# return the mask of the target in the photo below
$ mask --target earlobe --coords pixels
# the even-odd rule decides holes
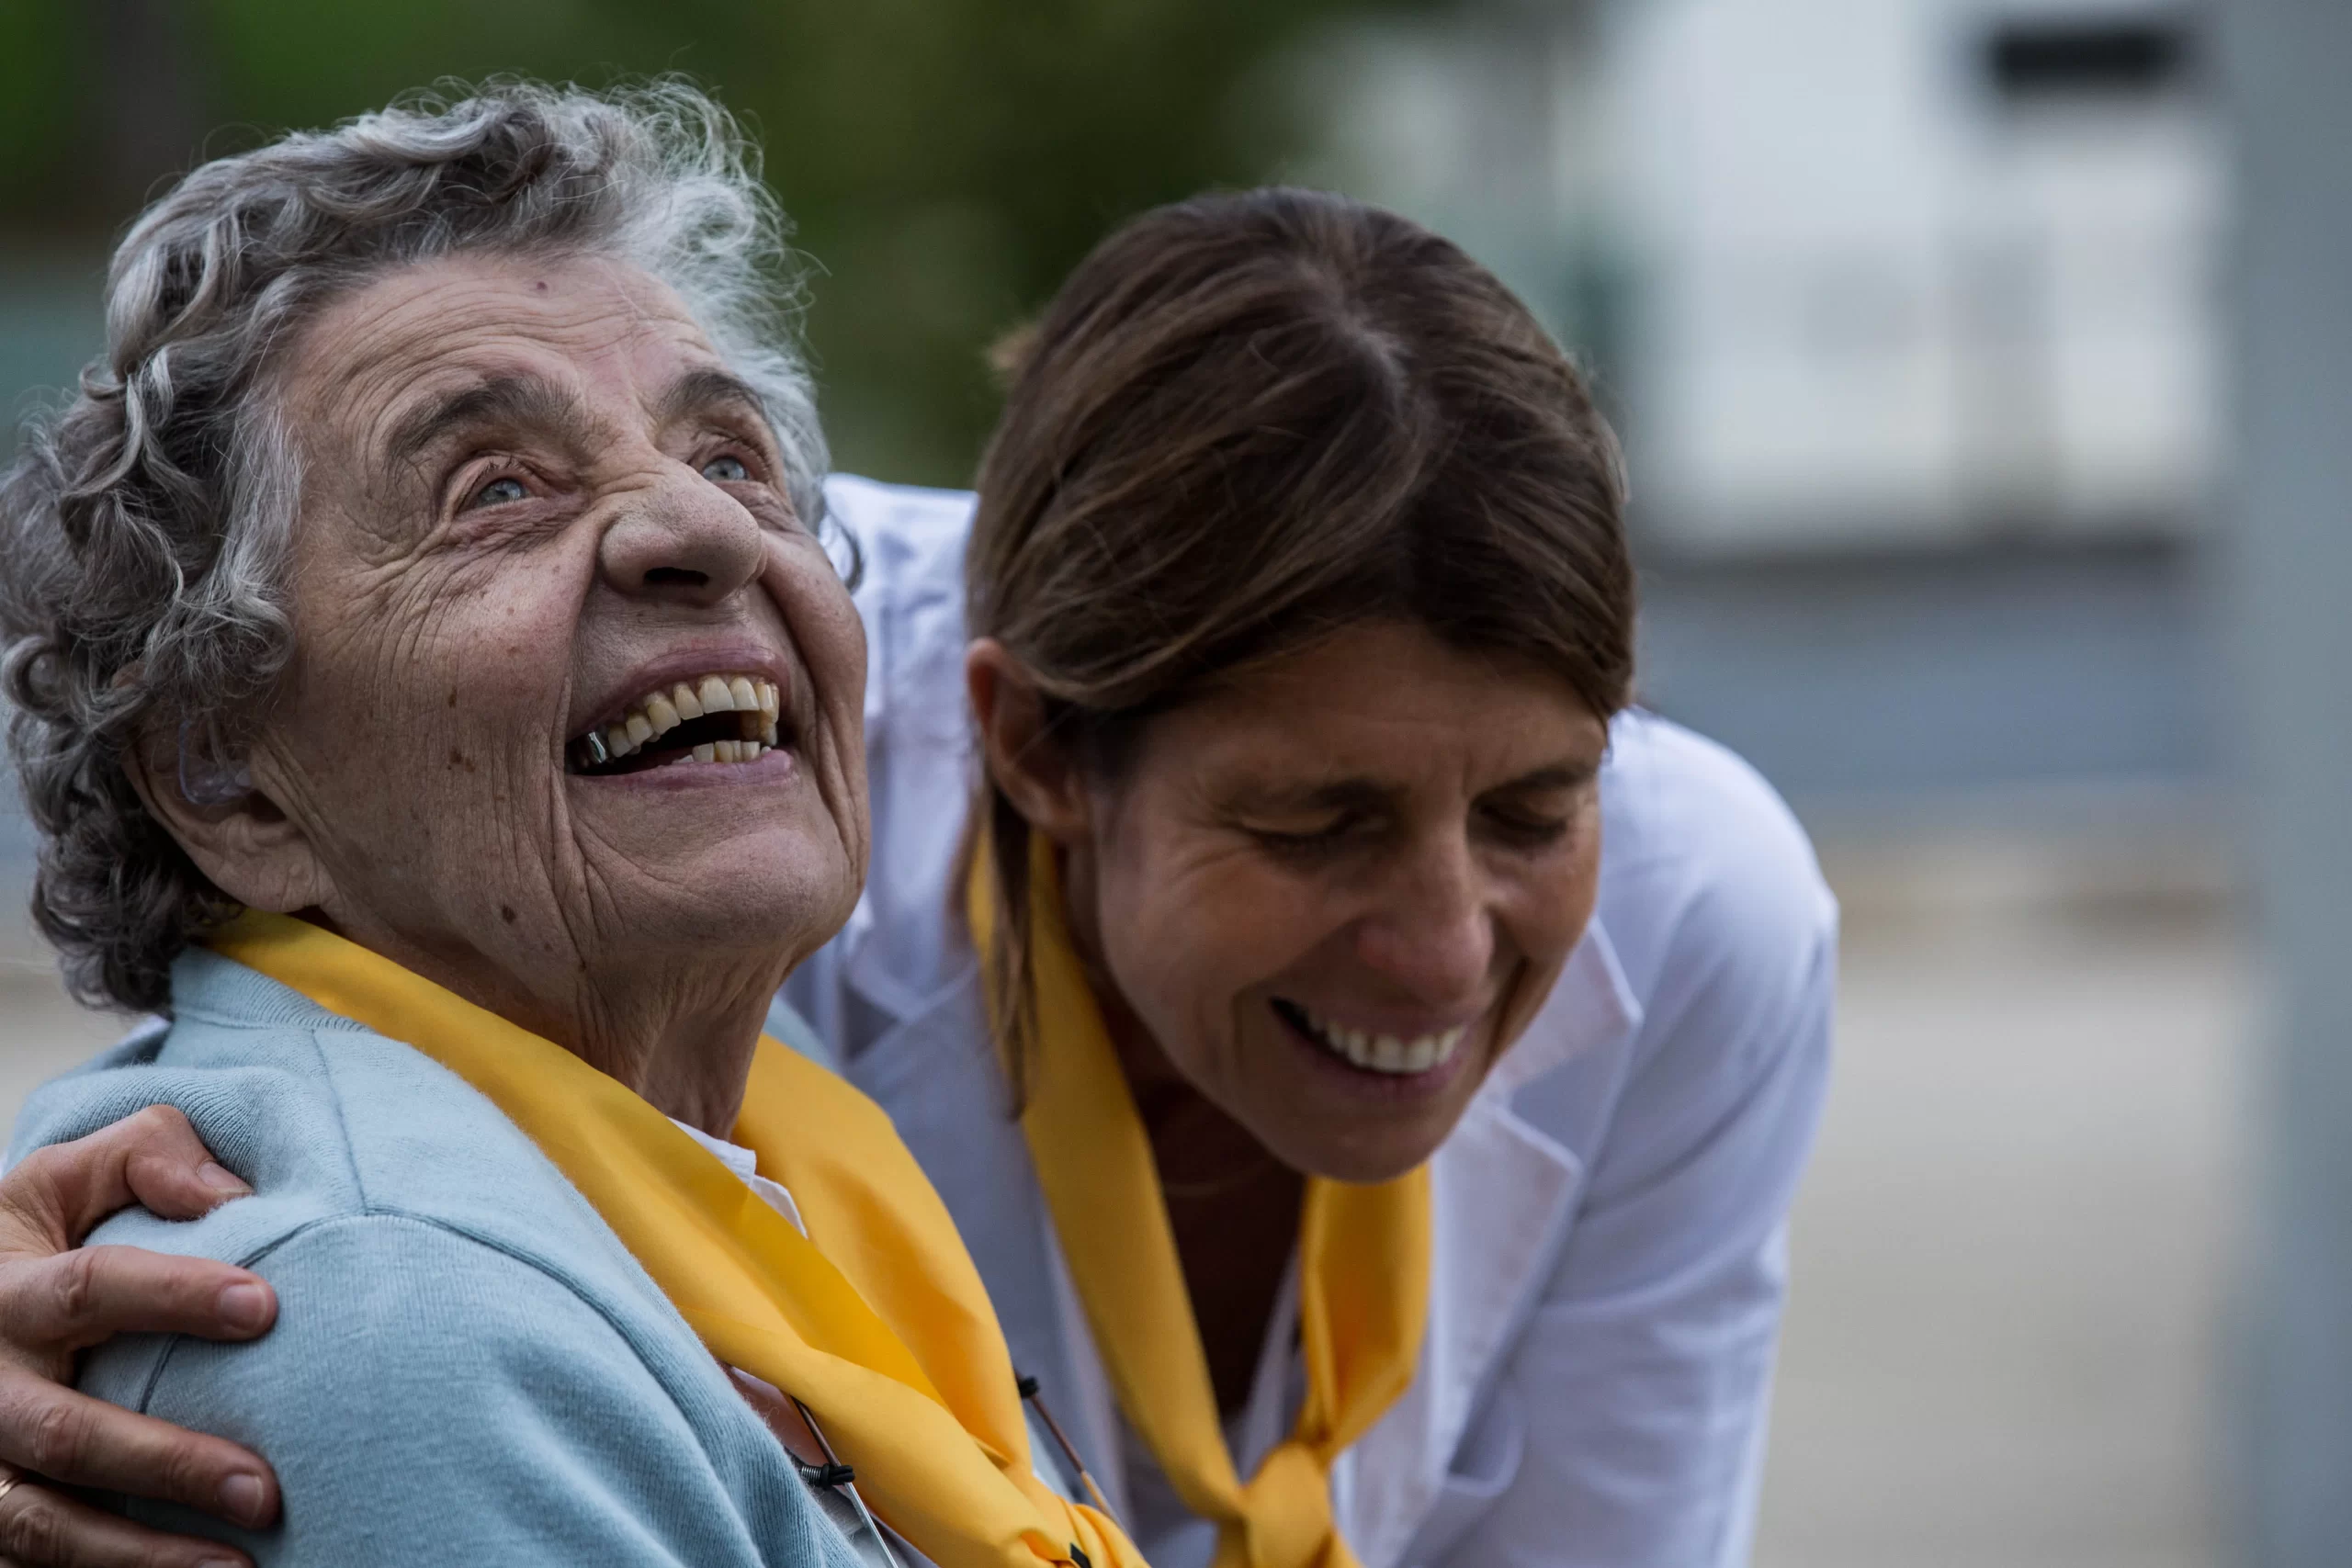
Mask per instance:
[[[122,761],[124,771],[150,814],[171,834],[204,874],[226,895],[251,908],[285,914],[330,903],[332,884],[302,829],[243,765],[223,765],[219,760],[191,755],[189,738],[159,725],[128,750]]]
[[[967,659],[967,687],[985,763],[993,781],[1034,828],[1066,844],[1084,837],[1091,828],[1091,811],[1082,772],[1066,745],[1049,731],[1045,697],[1024,665],[995,638],[979,638],[968,645]]]

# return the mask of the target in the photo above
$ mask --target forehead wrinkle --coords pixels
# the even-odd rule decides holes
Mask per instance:
[[[583,449],[594,446],[598,424],[573,392],[535,374],[492,374],[421,401],[395,421],[385,442],[386,457],[394,465],[411,461],[454,432],[483,426],[522,427],[548,431],[572,446]]]
[[[393,272],[338,301],[304,329],[279,378],[288,391],[315,390],[303,403],[320,418],[306,423],[381,432],[415,385],[471,368],[485,381],[501,373],[494,361],[482,363],[481,352],[505,359],[504,349],[555,350],[566,359],[594,357],[647,328],[668,324],[701,342],[695,323],[635,288],[621,287],[592,300],[571,291],[551,297],[526,293],[520,287],[537,268],[520,268],[504,276],[512,258],[445,258]],[[398,458],[392,439],[372,444],[382,457]],[[508,408],[505,414],[551,414],[553,409]],[[618,267],[617,283],[638,282]],[[588,434],[559,429],[557,434]]]

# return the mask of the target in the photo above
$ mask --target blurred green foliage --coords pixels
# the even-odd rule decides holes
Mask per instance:
[[[808,325],[840,461],[903,480],[965,482],[994,407],[984,346],[1044,302],[1065,272],[1117,220],[1209,186],[1251,183],[1277,171],[1307,134],[1273,65],[1368,0],[0,0],[0,215],[15,242],[31,233],[98,247],[170,172],[289,127],[327,123],[435,80],[509,72],[594,84],[673,69],[695,76],[748,119],[765,146],[768,175],[797,224],[797,244],[816,261]]]

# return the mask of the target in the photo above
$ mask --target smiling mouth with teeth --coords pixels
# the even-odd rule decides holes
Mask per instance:
[[[1272,1001],[1272,1010],[1298,1033],[1359,1069],[1391,1076],[1409,1076],[1430,1071],[1451,1061],[1469,1032],[1469,1025],[1458,1025],[1443,1031],[1410,1038],[1358,1030],[1333,1020],[1320,1018],[1301,1006],[1279,998]]]
[[[679,764],[752,762],[778,746],[779,687],[758,676],[709,674],[649,693],[634,701],[619,717],[572,740],[566,749],[567,771],[585,776],[608,776]]]

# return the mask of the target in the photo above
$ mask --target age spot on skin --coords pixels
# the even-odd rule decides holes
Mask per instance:
[[[451,768],[461,768],[469,773],[477,771],[476,764],[458,749],[452,748],[449,756],[449,764]]]
[[[510,924],[514,923],[517,919],[516,911],[510,906],[501,904],[500,908],[500,913],[503,921]]]

